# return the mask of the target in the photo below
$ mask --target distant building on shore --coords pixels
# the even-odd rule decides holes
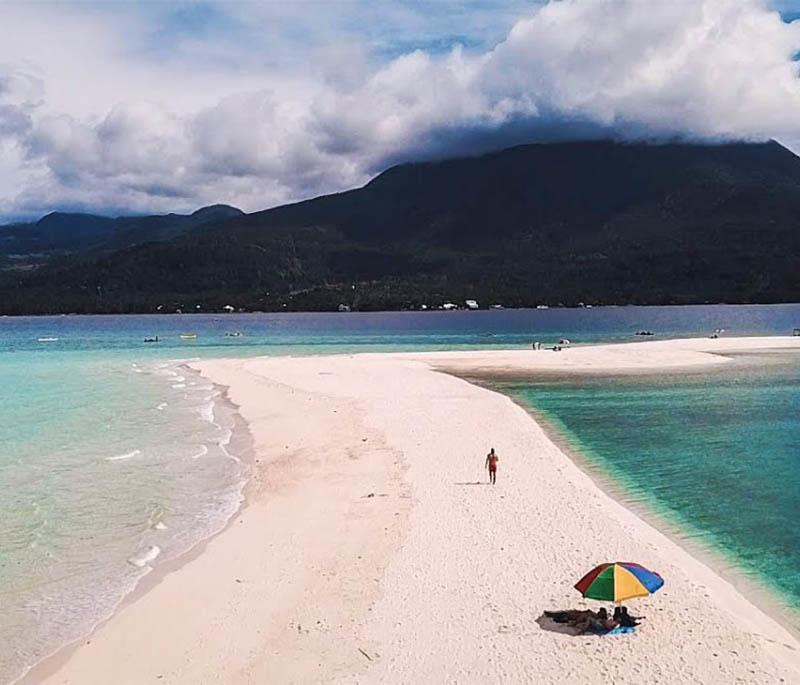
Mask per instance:
[[[475,310],[479,309],[479,305],[477,301],[472,299],[468,299],[464,301],[467,308],[467,309],[471,310]]]

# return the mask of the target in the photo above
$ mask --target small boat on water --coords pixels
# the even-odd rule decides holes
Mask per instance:
[[[154,337],[144,338],[143,342],[146,343],[154,343],[159,342],[159,340],[158,335]]]
[[[241,337],[242,333],[238,331],[234,331],[230,332],[225,332],[225,337]]]
[[[183,340],[193,340],[197,338],[197,334],[193,333],[187,333],[185,334],[181,334],[180,333],[179,338]]]
[[[43,343],[60,341],[58,337],[38,337],[37,342]]]

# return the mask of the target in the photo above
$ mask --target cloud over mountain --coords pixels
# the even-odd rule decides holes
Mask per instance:
[[[11,215],[63,207],[160,211],[189,208],[219,200],[252,209],[357,185],[389,163],[530,140],[608,135],[626,138],[669,137],[728,139],[800,139],[800,83],[795,55],[800,49],[800,23],[790,23],[760,0],[561,0],[529,7],[495,45],[419,49],[384,57],[344,35],[325,36],[326,45],[278,65],[259,66],[258,54],[241,57],[241,74],[231,63],[239,52],[212,54],[216,35],[192,35],[192,45],[204,58],[156,61],[111,50],[108,35],[66,72],[58,72],[57,56],[47,55],[44,65],[0,49],[0,214]],[[51,99],[55,74],[72,79],[93,103],[91,111],[62,94]],[[84,22],[72,15],[64,25],[77,31],[114,32],[115,23],[95,13]],[[256,33],[264,18],[255,11],[227,19]],[[131,88],[124,98],[108,74],[114,71]],[[96,84],[85,60],[103,60]],[[16,14],[21,26],[32,26],[27,16]],[[259,46],[268,62],[270,44]]]

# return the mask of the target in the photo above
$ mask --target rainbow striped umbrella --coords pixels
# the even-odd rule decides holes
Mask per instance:
[[[605,601],[621,602],[632,598],[645,596],[654,593],[662,587],[664,582],[660,575],[632,562],[603,563],[587,573],[574,587],[585,597]]]

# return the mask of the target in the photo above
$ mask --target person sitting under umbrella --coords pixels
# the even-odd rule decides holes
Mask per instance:
[[[601,634],[609,631],[616,627],[620,623],[615,619],[610,618],[605,608],[601,608],[596,612],[588,610],[545,611],[544,614],[556,623],[569,625],[577,629],[577,634],[582,634],[588,632],[592,632]]]
[[[622,628],[632,628],[638,625],[643,617],[634,617],[629,614],[626,606],[617,606],[614,610],[613,618]]]
[[[598,634],[604,634],[614,629],[619,625],[617,621],[609,616],[605,608],[598,609],[596,617],[588,617],[574,624],[579,634],[590,632]]]

